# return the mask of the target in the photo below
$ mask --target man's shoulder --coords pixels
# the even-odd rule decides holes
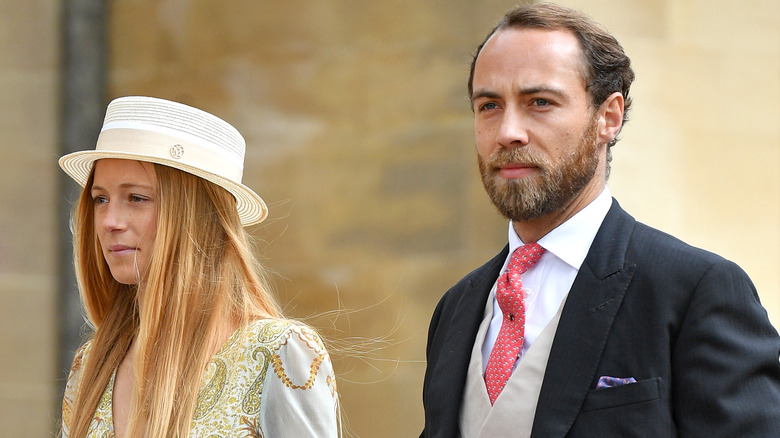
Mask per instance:
[[[441,298],[439,304],[439,308],[449,302],[458,302],[464,294],[473,293],[477,293],[486,295],[498,276],[501,267],[508,254],[508,246],[505,246],[498,254],[464,276],[452,286],[447,291]]]
[[[602,225],[597,241],[594,241],[593,245],[607,245],[615,241],[623,241],[627,245],[626,254],[628,258],[636,260],[669,260],[677,263],[710,265],[728,262],[723,257],[715,253],[688,243],[681,238],[636,220],[628,213],[623,210],[615,200],[610,212]],[[625,240],[613,233],[621,234],[626,233]]]
[[[469,285],[473,285],[474,283],[482,280],[486,277],[493,277],[492,280],[494,280],[508,255],[508,244],[500,252],[480,266],[474,269],[459,280],[451,289],[462,288]]]
[[[698,262],[708,264],[719,263],[725,261],[723,257],[713,252],[686,242],[679,238],[670,234],[640,222],[636,222],[630,245],[634,248],[634,250],[647,256],[670,258],[681,258],[693,262]]]
[[[686,242],[675,236],[642,223],[637,222],[630,239],[626,253],[625,264],[635,264],[640,271],[650,275],[656,275],[670,280],[687,282],[696,281],[708,275],[724,275],[731,278],[749,279],[747,273],[736,263],[718,254]]]

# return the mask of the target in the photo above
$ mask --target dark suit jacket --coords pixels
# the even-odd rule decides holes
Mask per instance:
[[[751,281],[738,266],[718,256],[689,246],[670,236],[635,221],[614,201],[570,290],[553,343],[540,394],[531,437],[544,438],[567,437],[780,437],[780,337],[769,321]],[[426,425],[421,437],[453,438],[459,435],[458,421],[470,355],[488,295],[509,252],[507,247],[496,257],[461,280],[443,296],[433,315],[429,332],[423,395]],[[634,377],[638,383],[606,389],[595,389],[599,376]]]

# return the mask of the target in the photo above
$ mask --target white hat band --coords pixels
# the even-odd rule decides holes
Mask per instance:
[[[182,165],[215,174],[237,182],[241,182],[243,173],[243,164],[205,144],[191,141],[178,133],[176,137],[159,132],[130,128],[110,128],[101,132],[98,138],[96,151],[121,152],[140,155],[144,156],[144,160],[167,164],[172,160]]]

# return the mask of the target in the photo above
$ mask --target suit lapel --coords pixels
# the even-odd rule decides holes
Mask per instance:
[[[476,271],[466,284],[463,293],[461,293],[449,320],[439,322],[439,326],[448,327],[443,349],[437,362],[438,371],[434,371],[433,375],[448,376],[445,380],[437,378],[437,389],[441,395],[440,400],[446,401],[445,406],[441,406],[444,424],[457,425],[459,421],[459,413],[466,382],[466,377],[470,361],[475,338],[482,320],[487,297],[508,254],[508,244],[499,254]]]
[[[613,199],[613,205],[608,213],[574,282],[566,300],[550,354],[536,412],[532,437],[564,437],[571,427],[580,409],[593,380],[611,327],[634,271],[634,266],[624,266],[626,250],[635,221]]]

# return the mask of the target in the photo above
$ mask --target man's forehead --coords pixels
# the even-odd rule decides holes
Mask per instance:
[[[509,28],[498,31],[491,36],[481,50],[476,60],[474,74],[474,88],[480,87],[479,83],[497,78],[502,79],[526,74],[530,80],[538,82],[544,78],[564,77],[574,74],[585,86],[585,73],[583,56],[578,39],[572,32],[566,30],[526,29]]]
[[[554,52],[568,55],[568,57],[582,55],[581,45],[575,33],[566,29],[520,28],[511,27],[498,30],[488,38],[480,51],[477,60],[485,51],[496,50],[507,52],[536,52],[540,54]]]

